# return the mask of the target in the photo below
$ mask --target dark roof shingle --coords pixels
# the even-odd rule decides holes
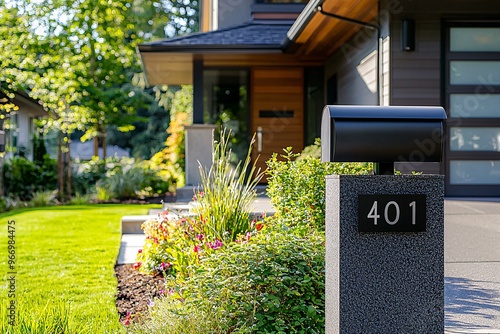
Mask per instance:
[[[258,21],[251,21],[240,25],[213,31],[202,33],[195,33],[180,37],[142,44],[138,49],[148,49],[178,47],[192,47],[199,46],[200,48],[221,47],[228,47],[233,46],[237,48],[242,47],[246,48],[259,47],[281,48],[286,37],[288,30],[294,21],[274,21],[270,22]]]

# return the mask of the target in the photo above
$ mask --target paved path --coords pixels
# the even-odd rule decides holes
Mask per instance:
[[[477,333],[500,334],[500,200],[462,200],[446,199],[445,205],[445,334],[472,334]],[[118,263],[130,263],[134,262],[136,251],[143,246],[144,236],[140,234],[128,234],[123,236]],[[255,203],[254,212],[273,212],[268,198],[258,197]]]

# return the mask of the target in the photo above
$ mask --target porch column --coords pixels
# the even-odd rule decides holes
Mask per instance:
[[[203,116],[204,112],[203,99],[203,88],[204,84],[203,69],[203,60],[194,58],[193,63],[193,124],[203,124]]]
[[[213,162],[212,157],[214,134],[215,125],[207,124],[193,124],[193,125],[185,127],[186,131],[185,146],[185,158],[186,186],[191,188],[201,186],[201,179],[199,171],[200,164],[204,168],[210,168]]]

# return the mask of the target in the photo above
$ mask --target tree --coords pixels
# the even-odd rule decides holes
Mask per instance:
[[[64,194],[63,185],[71,176],[64,180],[64,169],[70,172],[69,145],[71,136],[76,130],[83,131],[82,140],[94,139],[94,155],[98,155],[99,143],[103,148],[105,154],[107,128],[111,127],[126,132],[134,129],[134,125],[145,119],[137,116],[137,111],[155,108],[155,92],[148,91],[138,83],[144,82],[136,49],[137,44],[149,40],[197,30],[197,1],[172,1],[136,0],[131,2],[124,0],[56,0],[48,2],[35,0],[11,0],[8,5],[0,8],[0,17],[3,23],[0,32],[0,90],[12,94],[17,89],[27,90],[32,98],[40,100],[51,117],[42,123],[47,128],[59,130],[60,194]],[[13,108],[4,103],[2,108]],[[68,188],[67,195],[72,192]]]

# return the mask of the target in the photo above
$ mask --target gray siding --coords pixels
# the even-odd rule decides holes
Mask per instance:
[[[360,33],[365,34],[366,38],[353,38],[342,48],[335,53],[325,64],[325,80],[336,74],[337,74],[338,86],[338,103],[346,105],[378,105],[377,72],[377,38],[375,33],[364,28]],[[361,39],[364,43],[355,43]]]
[[[441,62],[440,57],[440,21],[436,20],[416,21],[416,42],[415,51],[403,51],[401,44],[401,20],[393,20],[391,27],[391,39],[392,43],[391,50],[391,70],[392,74],[391,87],[391,105],[440,105],[441,101],[440,66]]]
[[[252,0],[218,0],[217,4],[218,12],[218,29],[221,29],[241,24],[241,23],[249,21],[251,18],[251,5],[255,2]]]

